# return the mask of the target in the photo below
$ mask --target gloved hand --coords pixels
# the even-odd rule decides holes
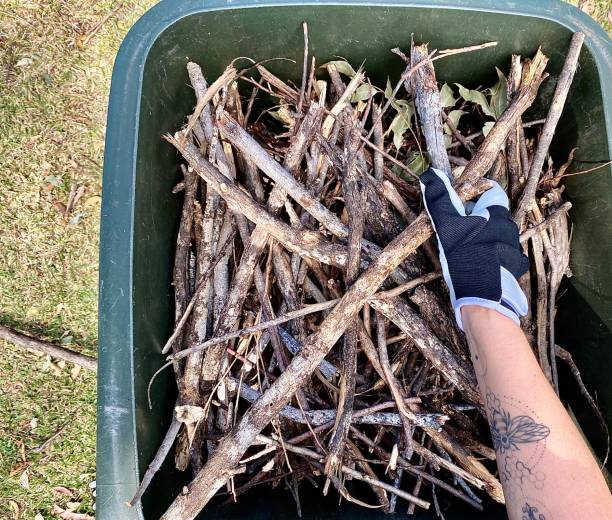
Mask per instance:
[[[528,310],[527,300],[517,279],[529,269],[529,259],[521,252],[518,229],[511,219],[507,195],[497,183],[480,197],[469,214],[452,186],[446,173],[430,168],[419,177],[425,205],[437,235],[444,278],[448,286],[457,322],[462,331],[461,307],[465,305],[477,305],[494,309],[519,323],[519,316],[525,315]]]

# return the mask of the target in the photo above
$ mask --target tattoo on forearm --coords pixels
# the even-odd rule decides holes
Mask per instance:
[[[531,417],[527,415],[522,415],[511,417],[510,412],[502,407],[500,399],[495,396],[492,392],[488,392],[486,397],[490,418],[490,427],[495,449],[499,450],[503,454],[508,451],[519,451],[519,444],[526,444],[536,442],[544,439],[549,435],[550,431],[548,427],[543,424],[537,422]]]
[[[522,520],[546,520],[546,516],[544,514],[540,513],[537,507],[531,505],[526,501],[522,509]]]
[[[500,478],[507,500],[523,505],[521,511],[523,520],[552,520],[552,517],[545,506],[538,500],[532,497],[533,492],[543,490],[546,478],[545,472],[539,470],[538,466],[545,451],[547,438],[550,433],[549,427],[539,421],[536,414],[525,404],[510,397],[486,391],[486,407],[488,412],[490,428],[494,446],[498,453]]]

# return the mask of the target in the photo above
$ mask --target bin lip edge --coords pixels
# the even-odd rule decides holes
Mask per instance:
[[[204,5],[200,0],[185,0],[178,7],[176,0],[163,0],[143,15],[127,33],[118,51],[113,69],[109,101],[119,97],[119,84],[122,91],[131,93],[135,107],[134,115],[138,121],[140,114],[140,98],[144,66],[139,67],[139,74],[130,74],[129,64],[137,63],[144,64],[152,46],[162,33],[181,19],[199,13],[240,10],[262,7],[285,7],[294,5],[331,6],[356,6],[405,7],[477,11],[533,17],[549,20],[572,31],[584,31],[585,43],[592,55],[599,73],[603,101],[604,119],[608,128],[612,128],[612,109],[610,101],[612,97],[612,59],[607,57],[605,50],[611,46],[609,37],[601,26],[575,6],[556,0],[541,0],[537,3],[499,0],[500,6],[493,6],[485,0],[464,0],[460,5],[449,0],[381,0],[320,0],[316,2],[295,0],[276,1],[238,0],[229,3],[225,0],[211,0]],[[130,178],[118,180],[125,192],[121,196],[121,201],[128,204],[130,210],[125,232],[120,236],[112,237],[113,243],[124,246],[105,251],[100,246],[100,267],[105,263],[113,263],[113,258],[127,249],[132,256],[134,213],[134,174]],[[103,195],[120,191],[117,187],[111,188],[111,181],[117,181],[118,172],[111,168],[109,157],[117,154],[107,146],[112,139],[125,135],[131,122],[120,121],[108,121],[105,144],[103,180]],[[106,427],[107,418],[104,410],[110,397],[120,390],[106,387],[100,377],[98,383],[98,439],[100,430]],[[108,297],[104,282],[113,277],[112,273],[104,273],[101,267],[99,282],[99,309],[108,307]],[[104,364],[109,353],[101,348],[106,336],[106,325],[99,320],[99,363]],[[101,226],[101,240],[108,232],[104,216],[110,206],[109,198],[103,196]],[[136,426],[135,410],[130,407],[124,420],[135,436]],[[132,312],[133,296],[130,292],[126,297],[128,312],[122,319],[127,320],[132,331]],[[126,482],[104,482],[104,475],[97,474],[101,486],[112,487]],[[128,377],[122,389],[129,388],[130,396],[134,398],[134,381]],[[136,145],[129,163],[124,168],[134,171],[136,164]],[[138,139],[138,125],[129,132],[131,142],[135,145]],[[117,378],[133,372],[131,361],[129,366],[124,366]],[[131,508],[135,518],[143,519],[141,507]],[[131,334],[125,342],[131,356],[133,349]],[[136,473],[135,477],[138,481],[138,454],[135,449],[134,458]],[[130,270],[128,275],[131,281],[133,263],[130,258]],[[567,14],[562,18],[554,18],[559,12]]]

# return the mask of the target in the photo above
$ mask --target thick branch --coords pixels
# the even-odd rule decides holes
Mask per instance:
[[[78,353],[69,349],[51,344],[21,333],[7,327],[0,325],[0,339],[8,341],[19,347],[46,354],[51,356],[74,364],[95,372],[97,371],[97,361],[95,358]]]

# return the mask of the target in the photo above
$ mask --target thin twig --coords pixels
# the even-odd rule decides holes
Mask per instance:
[[[557,125],[562,113],[572,81],[578,65],[578,60],[585,37],[584,33],[576,32],[572,37],[569,49],[552,98],[550,108],[539,138],[537,148],[533,157],[527,178],[527,183],[513,215],[514,221],[521,227],[526,213],[533,203],[540,178],[540,174],[556,129]]]

